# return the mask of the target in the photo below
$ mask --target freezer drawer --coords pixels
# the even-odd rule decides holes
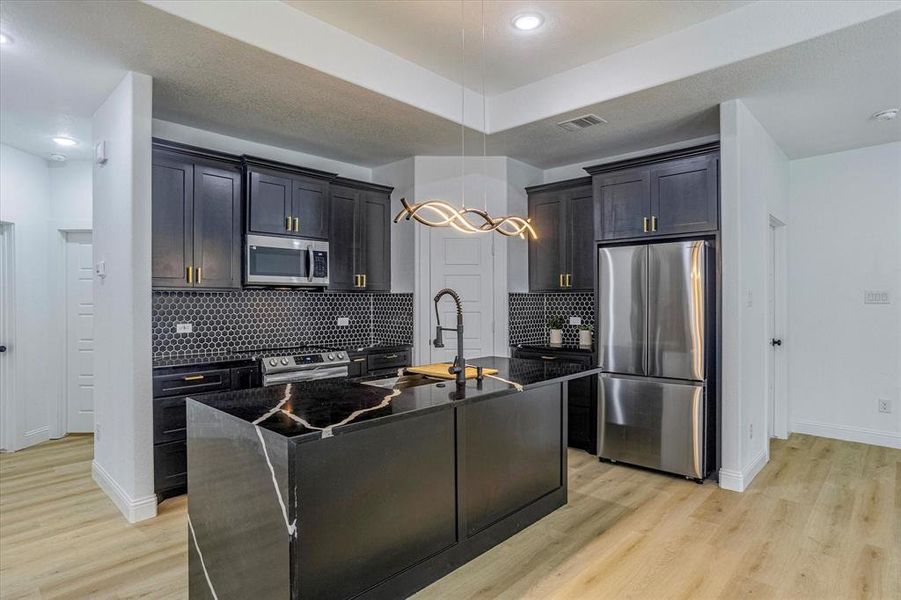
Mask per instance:
[[[617,376],[602,373],[599,384],[599,457],[656,469],[700,479],[706,475],[704,462],[705,390],[703,383],[664,381],[646,378]]]

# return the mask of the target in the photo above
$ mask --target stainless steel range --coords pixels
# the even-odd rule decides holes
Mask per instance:
[[[318,347],[303,347],[299,348],[277,350],[262,355],[260,359],[263,385],[268,386],[296,382],[347,376],[350,361],[345,351]]]

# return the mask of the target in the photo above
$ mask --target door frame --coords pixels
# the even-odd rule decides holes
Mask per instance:
[[[49,412],[50,437],[54,439],[64,437],[68,432],[68,408],[67,385],[68,360],[66,275],[67,255],[67,238],[69,233],[87,233],[92,235],[93,246],[93,232],[91,222],[79,222],[58,224],[54,227],[55,231],[54,239],[56,247],[51,255],[52,287],[56,300],[54,310],[55,330],[65,343],[58,345],[56,351],[56,364],[65,366],[59,372],[57,379],[57,402],[51,402],[48,408]]]
[[[765,321],[767,350],[766,369],[766,424],[768,436],[786,440],[790,432],[789,417],[787,339],[787,258],[786,250],[787,230],[785,222],[770,214],[767,226],[767,262],[773,261],[772,265],[767,264],[766,289],[766,317]],[[773,355],[773,364],[769,359],[772,348],[769,344],[770,340],[770,324],[773,320],[775,335],[784,342]],[[774,295],[774,316],[770,311],[769,305],[770,287],[775,284]],[[772,380],[774,395],[772,404],[769,398],[769,387]],[[769,276],[771,268],[773,277]]]
[[[1,341],[14,349],[3,357],[4,365],[0,367],[0,396],[3,400],[0,404],[0,449],[12,452],[21,448],[21,439],[17,418],[17,371],[15,346],[16,342],[16,323],[15,246],[15,227],[12,223],[0,222],[0,242],[3,246],[2,259],[0,263],[0,330],[5,338]]]

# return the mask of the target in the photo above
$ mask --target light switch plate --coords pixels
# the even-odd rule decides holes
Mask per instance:
[[[189,334],[193,333],[193,327],[192,323],[176,323],[176,334]]]
[[[865,290],[864,295],[864,304],[890,304],[890,294],[888,290]]]
[[[339,317],[337,320],[337,326],[349,326],[349,318],[345,317]]]
[[[582,324],[582,322],[581,317],[577,316],[571,316],[569,319],[569,324],[574,326],[578,326]]]

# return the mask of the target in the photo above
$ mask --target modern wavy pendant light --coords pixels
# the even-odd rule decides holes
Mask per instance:
[[[465,0],[461,0],[461,170],[462,206],[458,208],[446,200],[432,199],[417,203],[408,203],[405,198],[401,199],[403,209],[393,218],[396,224],[402,219],[408,221],[412,219],[424,225],[432,227],[450,227],[463,233],[483,233],[496,232],[508,237],[517,236],[524,239],[528,236],[533,239],[537,239],[537,233],[531,224],[529,219],[518,216],[491,217],[487,209],[487,198],[483,209],[467,208],[465,204],[465,19],[464,11]],[[483,167],[487,154],[487,113],[485,101],[485,70],[484,66],[485,34],[484,0],[481,1],[481,33],[482,43],[480,49],[481,87],[483,103]],[[487,188],[487,180],[482,184]]]

